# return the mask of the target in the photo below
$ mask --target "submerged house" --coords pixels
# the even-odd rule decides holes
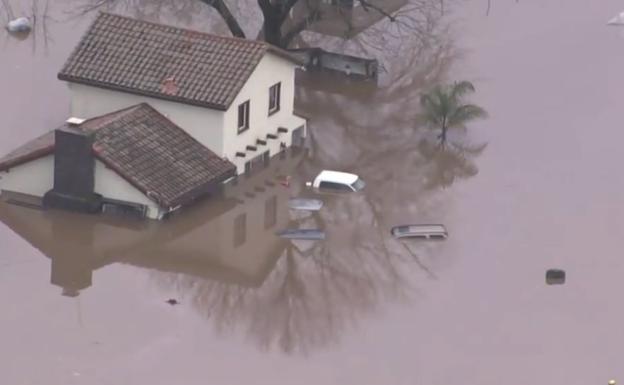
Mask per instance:
[[[60,128],[43,135],[15,150],[0,160],[0,186],[4,199],[26,202],[41,199],[44,206],[86,212],[121,210],[142,217],[161,219],[164,215],[219,189],[222,182],[236,175],[236,166],[212,152],[147,104],[140,104],[122,110],[84,121],[71,120]]]
[[[241,173],[293,144],[300,145],[305,137],[306,120],[294,113],[294,93],[295,70],[303,64],[289,53],[264,42],[212,35],[138,20],[102,12],[87,31],[59,73],[59,79],[67,82],[71,97],[71,116],[84,119],[94,117],[140,103],[148,103],[216,154],[233,162]]]
[[[147,22],[101,12],[84,35],[57,76],[68,83],[71,99],[71,116],[63,126],[29,142],[0,159],[0,197],[16,202],[88,212],[121,211],[159,220],[171,212],[219,189],[223,182],[241,173],[264,167],[273,156],[292,146],[303,146],[306,132],[306,120],[294,113],[294,87],[295,71],[302,63],[286,52],[263,42],[219,36]]]
[[[277,158],[267,167],[226,187],[222,197],[199,202],[186,212],[171,217],[169,221],[126,221],[110,215],[88,216],[62,211],[40,211],[0,202],[0,221],[51,260],[50,282],[63,288],[63,295],[74,296],[92,285],[98,270],[112,264],[120,263],[154,271],[175,273],[178,280],[189,282],[218,282],[232,287],[257,288],[261,286],[284,254],[290,242],[271,235],[277,230],[287,227],[290,219],[287,201],[290,196],[288,189],[278,183],[282,175],[291,173],[303,159],[304,153],[299,151],[287,151],[284,157]]]

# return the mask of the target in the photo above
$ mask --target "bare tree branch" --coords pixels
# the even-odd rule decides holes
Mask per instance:
[[[312,23],[321,19],[321,13],[319,10],[315,10],[308,15],[308,16],[298,23],[289,31],[285,34],[282,41],[284,45],[284,47],[288,47],[291,41],[299,34],[304,30]]]
[[[376,5],[370,3],[366,0],[359,0],[359,1],[363,8],[368,12],[369,8],[374,10],[380,13],[386,17],[392,22],[396,21],[396,17],[392,15],[387,12],[382,8]]]
[[[223,0],[199,0],[199,1],[212,7],[219,13],[229,28],[232,35],[236,37],[245,38],[245,34],[237,20],[233,15]],[[259,0],[259,2],[263,0]]]

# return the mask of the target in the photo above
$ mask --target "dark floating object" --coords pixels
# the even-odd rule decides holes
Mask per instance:
[[[410,225],[406,225],[396,226],[391,229],[391,234],[398,239],[405,238],[429,240],[446,240],[448,237],[448,233],[445,227],[440,224],[412,224]]]
[[[175,299],[169,299],[166,301],[164,301],[170,305],[177,305],[181,303]]]
[[[312,240],[321,240],[325,239],[325,233],[320,230],[316,229],[286,229],[281,231],[276,232],[277,235],[283,238],[289,239]]]
[[[564,270],[556,269],[549,269],[546,273],[546,283],[550,285],[563,284],[565,283],[565,280],[566,274]]]

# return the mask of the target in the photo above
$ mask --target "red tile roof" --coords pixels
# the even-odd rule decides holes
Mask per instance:
[[[264,55],[270,52],[301,65],[301,63],[287,52],[263,42],[208,34],[134,19],[106,13],[100,13],[68,59],[58,76],[62,80],[144,95],[223,110],[228,108]]]

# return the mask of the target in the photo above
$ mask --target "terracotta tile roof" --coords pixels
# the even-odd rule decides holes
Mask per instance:
[[[50,131],[28,142],[0,158],[0,172],[5,171],[11,168],[39,158],[52,153],[54,148],[54,131]]]
[[[68,59],[58,76],[62,80],[139,94],[223,110],[228,108],[266,52],[271,52],[299,64],[298,60],[285,51],[263,42],[236,38],[218,36],[134,19],[106,13],[100,13]]]
[[[180,128],[147,104],[143,103],[99,117],[87,120],[78,127],[83,130],[95,132],[95,138],[93,147],[94,155],[139,190],[163,207],[173,207],[191,202],[208,191],[215,184],[236,174],[236,166],[230,162],[221,158],[198,142]],[[24,145],[0,160],[0,172],[54,152],[54,134],[50,132]]]

